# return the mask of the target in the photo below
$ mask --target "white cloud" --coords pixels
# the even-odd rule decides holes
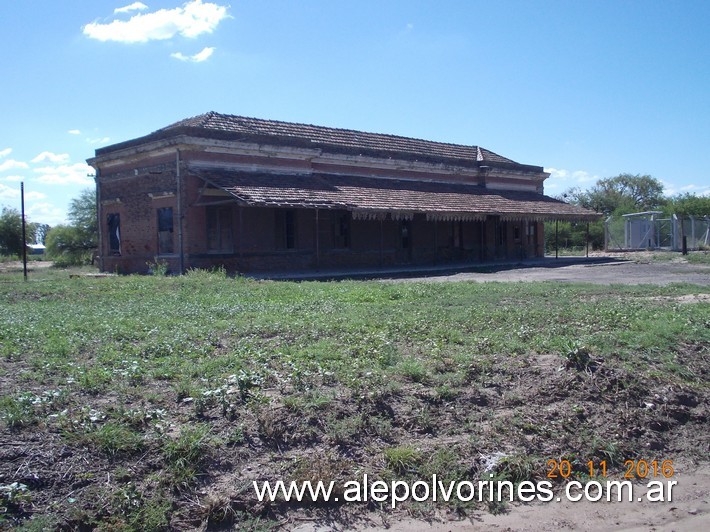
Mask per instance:
[[[48,202],[41,202],[37,203],[31,203],[25,207],[27,216],[30,220],[48,224],[54,226],[62,223],[66,223],[66,212],[62,209]]]
[[[550,173],[550,177],[545,182],[544,187],[546,192],[552,194],[559,194],[571,188],[575,188],[586,189],[600,179],[600,177],[583,170],[578,170],[572,171],[565,169],[560,169],[552,167],[547,167],[544,171]]]
[[[9,170],[20,169],[25,169],[30,168],[28,164],[24,162],[12,159],[8,159],[0,163],[0,172]]]
[[[72,164],[64,164],[33,169],[35,173],[40,174],[35,180],[43,184],[60,185],[75,185],[90,186],[94,184],[94,179],[88,175],[93,175],[94,170],[85,163],[76,163]]]
[[[80,135],[81,133],[82,132],[78,129],[71,129],[73,130],[68,130],[67,133],[73,135]]]
[[[688,185],[682,186],[680,187],[680,191],[685,192],[692,192],[705,189],[709,187],[702,187],[694,184],[690,184]]]
[[[171,54],[171,58],[172,57],[181,61],[192,62],[202,62],[208,59],[213,53],[215,49],[214,47],[205,47],[202,51],[198,53],[191,56],[187,56],[179,52]]]
[[[11,199],[18,199],[20,196],[20,190],[18,186],[18,188],[10,187],[1,183],[0,184],[0,199],[6,200]]]
[[[65,210],[43,200],[47,198],[45,193],[25,190],[25,212],[27,219],[33,222],[47,223],[53,226],[62,223],[66,223],[66,214]],[[0,201],[6,205],[19,211],[20,195],[20,188],[9,187],[0,183]]]
[[[21,190],[19,186],[17,188],[5,185],[0,182],[0,199],[6,199],[19,200],[21,195]],[[46,194],[40,192],[34,191],[29,191],[25,190],[25,200],[29,201],[42,199],[46,199]]]
[[[64,163],[69,162],[70,158],[68,154],[57,154],[48,151],[44,151],[31,160],[32,163],[37,163],[41,162],[48,161],[52,163]]]
[[[0,203],[7,204],[14,206],[19,204],[20,196],[20,186],[18,181],[25,181],[25,205],[28,216],[31,220],[55,225],[59,223],[64,223],[66,216],[66,208],[56,203],[62,196],[63,191],[57,192],[57,188],[49,189],[48,186],[68,187],[67,191],[77,187],[92,187],[94,183],[93,175],[95,171],[84,162],[72,163],[69,154],[59,154],[49,151],[42,151],[29,164],[5,159],[4,164],[12,161],[12,165],[30,169],[30,178],[22,177],[16,174],[0,177]]]
[[[100,138],[88,138],[86,139],[89,144],[106,144],[110,141],[110,137],[102,137]]]
[[[669,196],[674,196],[680,194],[690,193],[699,196],[710,196],[710,186],[706,185],[702,185],[690,184],[681,186],[677,186],[669,182],[662,181],[664,188],[664,195]]]
[[[584,188],[594,183],[600,179],[600,177],[583,170],[570,171],[565,169],[559,169],[550,167],[543,170],[551,174],[549,179],[544,186],[551,188],[559,188],[563,186],[570,187],[580,187]]]
[[[169,39],[177,35],[193,38],[205,33],[212,33],[221,21],[227,17],[227,6],[221,6],[217,4],[200,0],[191,0],[179,7],[171,9],[161,9],[152,13],[136,14],[128,20],[114,20],[108,23],[92,22],[83,27],[83,32],[87,37],[104,42],[109,41],[128,43],[135,43]]]
[[[561,179],[565,178],[569,175],[568,174],[567,170],[562,169],[558,169],[550,167],[551,168],[544,168],[544,171],[551,174],[550,177],[552,179]]]
[[[123,7],[114,9],[114,14],[127,13],[133,11],[142,11],[148,9],[148,6],[140,2],[135,2],[131,4]]]
[[[574,171],[572,173],[572,177],[579,184],[595,182],[601,178],[597,175],[593,175],[585,171]]]
[[[26,191],[25,194],[25,199],[31,201],[33,200],[46,199],[47,197],[45,193],[34,191]]]
[[[0,150],[0,158],[5,157],[11,153],[12,152],[12,148],[6,148],[2,150]]]

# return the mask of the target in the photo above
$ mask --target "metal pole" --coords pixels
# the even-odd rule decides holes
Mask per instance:
[[[22,247],[23,267],[23,271],[24,281],[27,281],[27,254],[26,231],[25,211],[24,196],[24,182],[21,182],[21,206],[22,228]]]

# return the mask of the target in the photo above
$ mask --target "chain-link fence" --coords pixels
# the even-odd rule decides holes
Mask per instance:
[[[605,222],[605,235],[604,246],[606,251],[621,250],[626,249],[626,220],[621,217],[609,216]]]
[[[681,220],[675,215],[669,217],[660,217],[661,212],[645,212],[619,216],[612,216],[606,219],[604,226],[604,244],[607,251],[650,249],[682,250],[684,238],[688,250],[710,249],[710,217],[688,217]]]
[[[679,219],[677,231],[680,231],[679,238],[686,237],[688,249],[696,250],[701,249],[706,249],[710,248],[710,217],[699,218],[695,217],[691,217],[680,221]],[[679,245],[682,246],[682,240]],[[679,249],[677,246],[675,249]]]

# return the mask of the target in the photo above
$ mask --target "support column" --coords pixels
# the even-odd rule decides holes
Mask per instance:
[[[379,259],[380,267],[383,267],[384,264],[383,259],[384,235],[383,237],[383,226],[384,218],[380,218],[379,223],[380,242],[379,251]]]
[[[315,239],[316,261],[316,269],[318,270],[320,267],[320,261],[319,238],[319,209],[316,208],[315,213]]]
[[[438,264],[438,258],[439,260],[438,253],[438,224],[436,219],[434,219],[434,264]]]
[[[243,206],[238,205],[239,219],[239,245],[238,252],[241,264],[243,257]],[[239,265],[243,268],[242,264]]]

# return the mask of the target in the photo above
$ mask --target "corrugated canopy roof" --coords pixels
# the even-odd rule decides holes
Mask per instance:
[[[216,188],[224,190],[242,203],[248,205],[305,208],[343,209],[352,211],[355,217],[374,218],[389,214],[396,217],[408,217],[415,213],[425,213],[429,219],[481,219],[488,215],[497,215],[505,219],[594,221],[600,217],[597,213],[535,192],[491,190],[477,185],[333,175],[288,175],[205,169],[192,169],[190,173],[199,177]]]

